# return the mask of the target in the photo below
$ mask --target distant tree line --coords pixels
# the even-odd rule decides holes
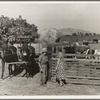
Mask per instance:
[[[96,33],[91,33],[85,32],[87,33],[80,32],[76,32],[78,33],[72,33],[72,36],[89,36],[100,35]]]

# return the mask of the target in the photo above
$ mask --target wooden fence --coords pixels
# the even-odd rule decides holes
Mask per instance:
[[[85,84],[100,85],[100,60],[93,59],[94,56],[94,58],[96,57],[100,57],[100,54],[99,56],[97,55],[93,55],[77,54],[65,54],[64,56],[64,60],[65,62],[64,67],[66,72],[66,76],[68,83],[72,83]],[[51,63],[51,80],[55,82],[56,80],[56,73],[55,69],[57,60],[56,55],[57,54],[52,54]],[[92,59],[87,59],[87,57],[91,58]]]

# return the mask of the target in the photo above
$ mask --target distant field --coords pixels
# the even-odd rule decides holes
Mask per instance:
[[[61,39],[60,42],[67,41],[73,42],[78,41],[85,41],[83,40],[89,41],[93,41],[93,39],[97,39],[100,40],[100,35],[96,35],[86,36],[75,36],[67,35],[65,36],[61,36],[60,39]]]

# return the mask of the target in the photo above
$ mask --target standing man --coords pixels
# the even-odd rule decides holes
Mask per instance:
[[[42,53],[39,58],[39,64],[41,75],[41,84],[39,85],[45,86],[47,82],[47,67],[48,59],[47,52],[47,48],[43,48]]]

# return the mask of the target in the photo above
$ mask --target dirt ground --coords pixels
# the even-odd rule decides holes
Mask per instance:
[[[0,77],[0,96],[35,96],[39,95],[39,96],[43,95],[41,96],[50,95],[55,95],[53,96],[62,95],[66,96],[71,95],[100,95],[100,86],[87,85],[83,85],[69,84],[62,86],[64,87],[59,87],[57,83],[52,82],[48,82],[47,85],[48,86],[42,87],[44,86],[40,86],[40,73],[38,73],[32,78],[21,77],[23,73],[22,73],[19,75],[15,76],[11,78],[9,78],[9,77],[3,80]],[[7,72],[7,69],[5,74],[9,74]],[[0,67],[0,73],[1,71],[1,65]],[[1,72],[0,74],[1,76]]]
[[[28,96],[43,95],[65,95],[63,96],[70,95],[99,95],[100,93],[100,86],[84,85],[78,85],[72,84],[68,84],[62,87],[59,87],[57,83],[49,82],[48,81],[47,86],[43,87],[44,86],[40,86],[40,73],[37,74],[33,77],[35,78],[28,78],[28,79],[25,77],[15,77],[4,79],[5,80],[0,79],[0,96],[4,95],[5,97],[5,95],[10,96]]]

